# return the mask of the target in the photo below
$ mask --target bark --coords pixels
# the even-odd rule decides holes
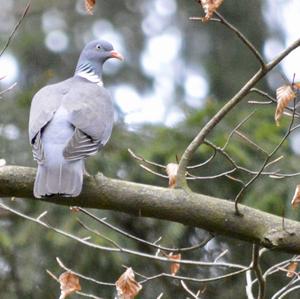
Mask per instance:
[[[104,209],[123,212],[136,216],[149,217],[177,222],[182,224],[201,228],[211,232],[258,244],[265,247],[292,253],[300,254],[300,222],[285,219],[284,224],[281,217],[260,211],[240,204],[240,211],[244,216],[235,215],[234,203],[230,201],[179,189],[164,188],[107,178],[101,174],[95,176],[85,177],[82,194],[76,198],[66,198],[52,197],[39,200],[67,206],[78,206],[97,209]],[[15,166],[0,167],[0,197],[18,197],[32,199],[33,184],[36,171],[34,168]]]

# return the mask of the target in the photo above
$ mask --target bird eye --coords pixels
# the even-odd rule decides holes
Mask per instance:
[[[102,48],[100,47],[102,46],[98,45],[97,44],[96,49],[100,50]]]

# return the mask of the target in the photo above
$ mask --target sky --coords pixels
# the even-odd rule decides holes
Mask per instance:
[[[145,46],[140,55],[140,64],[145,75],[153,78],[153,88],[145,93],[140,94],[133,85],[123,84],[108,87],[112,93],[115,101],[125,115],[125,122],[131,127],[145,122],[156,123],[163,123],[167,126],[173,126],[185,118],[182,111],[172,103],[174,96],[176,82],[180,79],[185,92],[185,100],[191,107],[199,109],[205,104],[205,99],[209,93],[209,85],[206,79],[205,71],[200,69],[194,70],[182,65],[181,57],[182,41],[181,33],[173,24],[172,19],[175,15],[177,10],[176,0],[154,0],[147,3],[143,11],[144,19],[141,25],[144,33],[148,38]],[[267,40],[264,47],[264,56],[269,60],[273,58],[283,49],[299,37],[300,19],[300,0],[267,0],[264,12],[266,21],[271,28],[282,28],[285,38],[283,42],[274,35]],[[45,12],[42,18],[42,27],[45,34],[44,44],[53,52],[62,52],[66,50],[69,44],[69,39],[66,32],[67,26],[60,11],[52,9]],[[120,34],[108,20],[103,19],[94,21],[92,32],[94,37],[109,40],[114,46],[119,51],[126,57],[126,44]],[[0,59],[0,78],[6,76],[0,82],[0,87],[4,88],[17,81],[19,70],[16,58],[7,51]],[[297,69],[300,69],[300,48],[283,61],[282,67],[287,77],[292,78]],[[106,73],[117,74],[118,70],[122,67],[120,63],[110,62],[104,69]],[[77,1],[76,8],[79,14],[85,14],[83,1]],[[178,77],[178,69],[184,70],[183,77]],[[275,88],[272,84],[272,75],[269,81],[271,87]],[[296,78],[300,79],[300,74],[296,74]],[[9,10],[9,0],[7,6]],[[130,101],[123,100],[130,99]]]

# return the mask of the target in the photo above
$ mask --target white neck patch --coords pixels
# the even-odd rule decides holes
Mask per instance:
[[[95,73],[94,71],[86,72],[88,71],[80,71],[76,73],[76,75],[86,79],[91,82],[94,83],[98,84],[97,85],[102,87],[103,86],[103,82],[101,78],[96,74]]]

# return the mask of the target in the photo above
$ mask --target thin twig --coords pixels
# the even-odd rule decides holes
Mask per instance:
[[[195,299],[201,299],[197,296],[199,296],[199,290],[197,294],[193,293],[187,286],[183,280],[180,281],[180,282],[184,290],[189,294]]]
[[[166,175],[164,175],[153,170],[146,166],[142,164],[138,164],[140,165],[140,167],[153,174],[166,179],[168,179],[170,178]]]
[[[58,277],[55,276],[51,271],[47,270],[46,269],[47,274],[59,283],[60,283]]]
[[[130,149],[128,149],[128,151],[133,158],[140,162],[146,163],[150,165],[165,169],[166,167],[167,166],[154,162],[153,162],[149,160],[145,159],[141,156],[136,154]]]
[[[247,142],[251,145],[256,149],[259,151],[260,151],[265,154],[268,154],[262,147],[257,144],[244,134],[241,132],[237,130],[235,132],[236,136],[237,135]]]
[[[258,287],[259,285],[258,292],[258,299],[263,299],[265,298],[266,288],[266,281],[262,273],[262,271],[260,265],[259,246],[260,245],[254,244],[253,247],[252,256],[252,260],[251,267],[254,272],[256,275],[258,282]]]
[[[293,126],[294,120],[294,112],[293,115],[287,131],[284,136],[279,143],[273,150],[266,158],[257,174],[251,178],[248,182],[239,192],[235,198],[235,213],[238,215],[242,215],[239,210],[238,208],[238,204],[241,200],[245,192],[259,177],[262,173],[269,161],[276,153],[282,145],[286,140],[290,134]],[[295,106],[295,99],[294,101],[294,108]],[[295,109],[292,110],[295,112]]]
[[[230,174],[231,174],[236,171],[236,168],[226,171],[223,172],[215,175],[207,176],[196,176],[188,172],[186,173],[190,176],[186,179],[193,180],[205,180],[214,179],[229,175]]]
[[[253,111],[243,119],[242,120],[242,121],[238,123],[230,133],[225,143],[222,148],[222,150],[225,150],[228,145],[230,140],[234,133],[250,119],[256,112],[256,110]]]
[[[2,99],[2,95],[3,95],[13,89],[17,84],[17,82],[14,83],[4,90],[0,92],[0,99]]]
[[[285,286],[280,289],[273,295],[271,299],[276,299],[281,298],[279,297],[287,291],[285,290],[291,289],[289,288],[300,280],[299,277],[295,277],[290,281],[285,285]]]
[[[151,280],[153,280],[158,279],[163,277],[177,279],[175,280],[180,280],[193,282],[204,283],[216,281],[225,279],[229,277],[235,276],[243,273],[249,270],[248,266],[247,268],[246,268],[229,273],[215,277],[209,278],[204,278],[200,279],[191,277],[181,276],[174,275],[166,273],[162,273],[148,277],[138,283],[143,284],[148,282]]]
[[[76,291],[76,294],[86,297],[90,298],[99,299],[104,299],[91,294],[84,293],[80,291]],[[60,281],[59,280],[51,271],[47,270],[46,271],[50,276],[51,277],[55,280],[60,284]],[[70,270],[66,270],[66,268],[62,267],[67,271],[71,272],[73,273],[79,277],[83,278],[81,277],[83,276],[78,273],[74,272]],[[115,284],[112,285],[115,287]]]
[[[90,232],[91,232],[100,237],[113,244],[115,247],[120,249],[121,251],[122,249],[123,248],[119,245],[113,240],[105,236],[98,231],[93,229],[89,227],[85,224],[79,219],[77,219],[78,223],[85,229]]]
[[[84,293],[80,291],[77,291],[76,294],[84,297],[96,299],[102,299],[104,298],[100,297],[90,294]]]
[[[227,102],[223,106],[206,124],[200,131],[187,147],[183,154],[179,163],[178,171],[177,176],[177,186],[183,188],[188,189],[185,173],[188,165],[193,155],[198,148],[204,141],[207,136],[213,129],[250,91],[263,77],[277,65],[288,55],[295,49],[300,46],[300,39],[298,39],[278,55],[275,59],[268,63],[264,69],[259,69],[243,87]]]
[[[12,31],[5,45],[1,51],[0,53],[0,57],[1,57],[8,47],[13,38],[15,34],[22,22],[26,15],[29,10],[31,4],[31,0],[27,3],[27,4],[23,13],[19,20]]]
[[[295,286],[287,290],[279,297],[278,298],[278,299],[282,299],[283,298],[290,293],[298,289],[300,289],[300,285],[296,285],[298,286]]]
[[[213,13],[219,18],[221,23],[234,32],[249,49],[252,52],[259,62],[263,70],[266,66],[266,65],[262,56],[256,48],[244,34],[229,22],[218,12],[216,11]]]
[[[120,249],[112,247],[102,246],[80,238],[74,235],[54,227],[42,221],[38,220],[9,207],[4,204],[0,202],[0,207],[12,213],[30,221],[37,223],[46,228],[78,242],[91,248],[97,249],[98,250],[119,253],[132,255],[138,257],[146,258],[167,263],[172,263],[173,261],[171,259],[160,256],[157,256],[125,248]],[[242,265],[222,262],[216,263],[210,262],[206,262],[190,260],[179,260],[175,263],[198,266],[207,267],[220,267],[225,268],[246,269],[248,268]]]
[[[219,153],[237,170],[253,175],[255,175],[259,173],[259,171],[254,171],[242,166],[238,165],[229,154],[220,147],[216,145],[210,141],[206,139],[205,138],[204,144],[208,145],[215,149]],[[291,177],[298,176],[300,175],[300,172],[292,173],[282,173],[275,171],[263,171],[259,174],[264,175],[271,176],[275,176],[278,178],[287,178]],[[274,163],[278,162],[281,158],[281,157],[275,159],[268,163],[265,167],[265,169]],[[244,184],[243,182],[235,178],[232,179],[236,180],[241,182],[240,183]]]
[[[251,275],[252,271],[250,270],[246,272],[246,291],[247,299],[255,299],[254,295],[253,294],[252,288],[254,281],[253,283]]]
[[[205,161],[201,163],[194,165],[188,166],[187,169],[193,169],[202,167],[206,165],[210,162],[215,158],[216,154],[217,153],[215,149],[213,149],[214,151],[212,155]]]
[[[113,283],[103,282],[90,277],[86,276],[74,271],[71,269],[65,266],[61,260],[59,259],[61,258],[56,257],[56,260],[60,267],[66,271],[70,272],[83,279],[87,281],[93,282],[94,283],[98,285],[105,286],[115,287],[115,283]]]
[[[250,92],[256,93],[265,97],[271,101],[264,102],[248,101],[248,103],[261,104],[270,104],[272,103],[277,104],[277,99],[276,99],[268,94],[268,93],[261,90],[257,88],[251,88]],[[294,112],[295,114],[295,116],[300,117],[300,114],[296,111],[293,111],[293,109],[289,107],[285,107],[285,109],[293,113]]]
[[[211,233],[205,240],[198,244],[189,247],[181,248],[170,248],[159,245],[156,245],[157,241],[153,242],[150,242],[143,239],[137,237],[115,226],[96,216],[85,209],[78,207],[79,211],[90,217],[96,221],[115,231],[128,238],[139,242],[150,246],[157,249],[170,252],[183,252],[192,251],[201,248],[202,248],[214,237]]]

